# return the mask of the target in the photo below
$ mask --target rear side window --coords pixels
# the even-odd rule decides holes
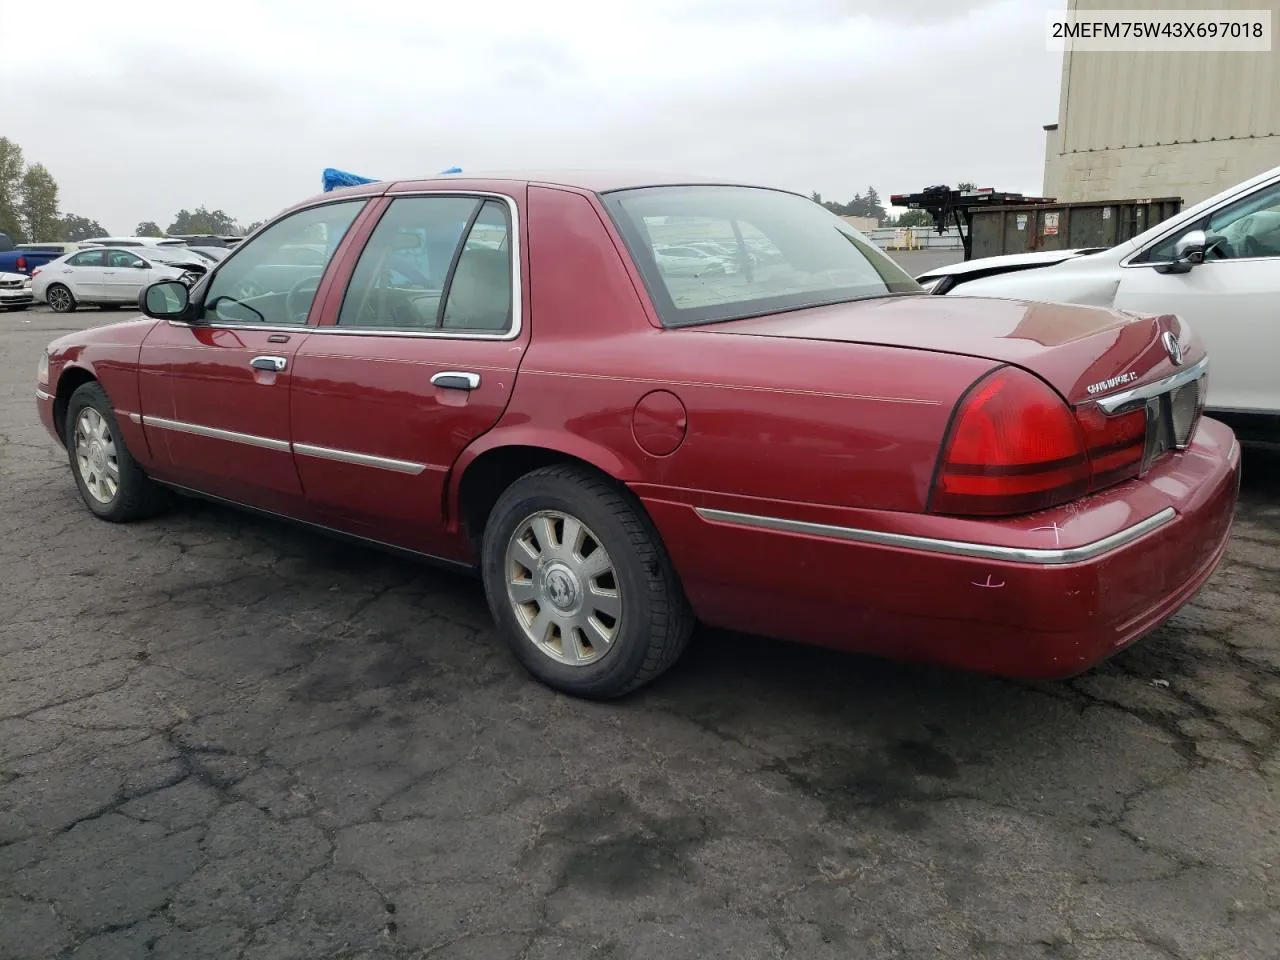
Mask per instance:
[[[794,194],[761,188],[714,186],[679,186],[622,190],[605,194],[602,201],[620,230],[665,326],[679,326],[720,321],[889,295],[924,292],[914,280],[858,232],[816,203]]]
[[[95,250],[78,253],[67,260],[68,265],[80,267],[100,267],[105,265],[105,252],[101,250]]]
[[[512,328],[513,260],[510,239],[511,222],[507,203],[497,199],[459,195],[399,198],[393,201],[372,233],[353,272],[338,319],[341,326],[388,330],[476,333],[502,333]]]

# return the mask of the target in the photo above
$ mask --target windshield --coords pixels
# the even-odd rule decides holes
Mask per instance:
[[[678,326],[727,320],[895,294],[924,292],[914,280],[858,232],[819,205],[794,194],[762,188],[715,186],[677,186],[622,190],[603,195],[603,202],[620,230],[665,326]]]

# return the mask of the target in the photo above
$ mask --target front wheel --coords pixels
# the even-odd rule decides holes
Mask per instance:
[[[57,313],[68,313],[76,311],[77,303],[69,288],[61,284],[53,284],[46,291],[46,300],[51,309]]]
[[[669,668],[684,650],[693,628],[693,618],[673,568],[655,528],[640,506],[611,482],[581,468],[567,465],[538,469],[517,480],[500,496],[485,527],[482,546],[482,569],[487,601],[500,630],[522,664],[538,679],[567,694],[590,699],[615,698],[647,684]]]
[[[163,505],[163,492],[145,473],[133,458],[120,433],[119,426],[106,393],[96,381],[81,385],[73,394],[68,403],[64,432],[71,468],[81,497],[91,512],[103,519],[115,522],[126,522],[149,516]]]

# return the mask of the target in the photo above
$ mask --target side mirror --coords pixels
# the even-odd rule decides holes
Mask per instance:
[[[150,269],[150,265],[143,261],[138,261],[133,264],[134,269],[144,269],[142,270]]]
[[[1203,263],[1208,243],[1204,230],[1193,230],[1180,237],[1175,244],[1172,261],[1161,266],[1160,272],[1169,273],[1185,273],[1190,271],[1192,267]]]
[[[175,319],[185,314],[190,304],[190,294],[187,286],[178,280],[165,280],[150,284],[139,297],[139,308],[145,315],[158,319]]]

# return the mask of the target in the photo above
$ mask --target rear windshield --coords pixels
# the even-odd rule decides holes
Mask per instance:
[[[854,229],[816,203],[791,193],[761,188],[720,186],[676,186],[622,190],[605,194],[602,200],[620,230],[665,326],[681,326],[727,320],[889,295],[924,293],[918,283]]]

